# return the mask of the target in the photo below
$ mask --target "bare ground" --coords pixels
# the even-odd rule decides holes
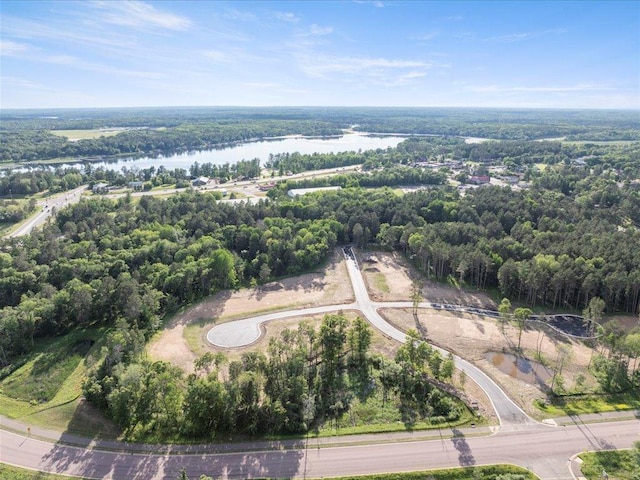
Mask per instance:
[[[534,400],[546,398],[545,386],[529,383],[512,377],[501,371],[486,358],[487,352],[514,352],[517,345],[518,329],[511,325],[507,325],[503,334],[496,320],[475,315],[465,314],[457,314],[429,309],[419,309],[418,316],[421,328],[429,342],[446,349],[472,362],[499,383],[517,403],[531,415],[540,414],[533,405]],[[540,330],[536,324],[522,333],[521,347],[526,358],[534,361],[539,344],[542,358],[552,369],[558,356],[558,345],[569,345],[571,360],[565,363],[562,374],[568,381],[566,386],[572,386],[574,377],[580,373],[589,376],[587,369],[591,355],[591,349],[580,342],[572,340],[550,330]],[[417,327],[411,309],[389,309],[379,312],[390,322],[403,330]]]
[[[325,267],[317,272],[311,273],[266,284],[254,289],[243,289],[233,292],[228,291],[220,292],[192,306],[187,307],[173,317],[165,327],[147,347],[148,356],[156,360],[165,360],[177,365],[187,372],[191,372],[196,358],[205,351],[214,349],[206,341],[205,334],[214,324],[267,312],[301,307],[350,303],[354,298],[348,274],[340,251],[336,250]],[[197,323],[199,342],[189,345],[185,338],[185,326]],[[266,328],[273,328],[274,322]]]
[[[425,301],[436,303],[449,303],[484,308],[497,308],[494,301],[485,293],[468,289],[460,289],[432,281],[426,280],[422,274],[416,271],[397,253],[379,252],[365,252],[359,255],[359,260],[371,299],[375,301],[411,301],[414,282],[421,284],[421,295]]]
[[[307,306],[348,303],[354,300],[349,278],[341,255],[337,249],[325,270],[268,284],[257,290],[245,289],[235,292],[223,292],[185,310],[176,316],[149,347],[149,353],[152,358],[171,361],[190,373],[193,369],[193,362],[202,352],[215,350],[205,339],[206,332],[213,324],[271,311]],[[503,373],[486,358],[487,352],[513,352],[517,343],[517,328],[507,325],[503,333],[495,319],[466,314],[459,314],[421,308],[418,315],[421,329],[426,332],[428,340],[473,362],[498,382],[516,402],[532,415],[538,414],[532,401],[545,398],[545,386],[529,384]],[[423,283],[422,296],[427,301],[488,307],[495,308],[495,303],[485,293],[455,288],[433,282],[425,282],[396,254],[380,252],[366,252],[358,255],[370,296],[377,301],[410,301],[414,277]],[[522,334],[522,349],[527,359],[540,359],[552,369],[555,365],[559,345],[569,345],[571,359],[562,370],[568,387],[572,387],[576,374],[581,373],[590,378],[587,369],[591,356],[591,349],[581,343],[569,339],[552,331],[544,331],[535,323]],[[302,320],[319,323],[322,317],[294,318],[267,323],[265,334],[259,341],[249,347],[226,352],[231,360],[248,350],[265,349],[271,337],[279,334],[284,328],[294,328]],[[388,309],[381,311],[382,315],[399,328],[405,330],[417,327],[411,310]],[[491,411],[490,402],[476,384],[469,380],[464,383],[464,389],[468,395],[477,400],[481,411],[488,417]],[[373,351],[391,356],[395,354],[398,344],[376,333]],[[188,333],[189,343],[185,338],[185,327],[190,324]]]

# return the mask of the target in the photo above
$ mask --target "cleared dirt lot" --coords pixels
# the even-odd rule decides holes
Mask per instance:
[[[414,281],[421,285],[421,295],[425,301],[437,303],[447,303],[493,309],[497,308],[494,301],[486,294],[468,289],[457,289],[440,283],[429,281],[413,270],[398,253],[376,252],[365,252],[358,255],[360,264],[371,299],[375,301],[411,301]]]
[[[266,312],[311,306],[350,303],[354,298],[345,264],[340,250],[336,250],[329,260],[325,267],[316,272],[267,284],[254,289],[245,289],[221,292],[192,306],[186,307],[174,317],[149,345],[147,349],[149,356],[156,360],[166,360],[179,366],[189,373],[193,370],[193,363],[200,354],[213,349],[206,341],[205,334],[213,325],[235,319],[248,317]],[[192,340],[188,344],[185,338],[185,328],[191,324],[189,336]],[[275,327],[276,321],[266,326],[267,332]],[[295,321],[291,319],[286,322]]]
[[[532,415],[538,413],[533,406],[534,399],[542,399],[546,396],[543,388],[514,378],[504,373],[485,358],[488,352],[511,352],[517,344],[518,330],[511,325],[507,325],[503,334],[495,320],[468,314],[455,314],[429,309],[419,309],[418,318],[421,328],[429,342],[451,351],[475,364],[499,383],[520,406]],[[537,345],[539,344],[542,357],[551,368],[556,362],[559,345],[568,345],[571,353],[571,361],[567,362],[563,370],[563,375],[567,380],[567,386],[573,385],[573,377],[579,373],[588,374],[587,368],[592,350],[580,343],[550,332],[546,333],[536,328],[531,328],[523,332],[521,346],[527,358],[536,359]],[[402,330],[417,327],[411,309],[387,309],[380,312],[387,320]]]

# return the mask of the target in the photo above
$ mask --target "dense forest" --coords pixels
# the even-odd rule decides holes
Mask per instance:
[[[457,137],[478,137],[505,140],[528,140],[565,137],[570,140],[640,141],[637,113],[621,111],[564,111],[543,110],[533,111],[468,109],[328,108],[324,109],[302,108],[227,109],[185,108],[181,109],[140,109],[37,111],[5,111],[0,116],[0,162],[31,162],[49,159],[123,155],[144,155],[213,148],[254,139],[295,134],[314,136],[339,135],[343,129],[352,127],[360,131],[378,133],[395,133]],[[50,133],[58,129],[120,128],[125,130],[116,135],[75,141]]]
[[[364,178],[371,184],[397,183],[402,171],[384,170],[373,175],[355,174],[343,190],[291,198],[275,194],[277,200],[231,205],[218,201],[219,194],[189,191],[166,199],[143,197],[135,205],[129,197],[113,200],[94,197],[57,213],[56,220],[28,238],[3,240],[0,268],[0,298],[3,326],[13,317],[21,333],[2,336],[4,357],[27,350],[30,336],[58,334],[78,324],[114,324],[123,314],[142,328],[153,327],[166,310],[225,288],[296,274],[320,264],[335,244],[353,242],[363,247],[375,244],[404,252],[430,277],[445,279],[451,276],[474,287],[497,287],[508,297],[552,308],[583,309],[594,296],[604,298],[608,311],[637,312],[640,299],[640,250],[629,246],[640,244],[640,196],[635,184],[626,185],[564,164],[540,174],[531,190],[512,191],[508,188],[489,187],[468,191],[464,197],[448,186],[399,196],[388,189],[369,190],[360,185]]]

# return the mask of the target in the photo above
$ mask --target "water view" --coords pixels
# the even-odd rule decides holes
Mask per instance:
[[[330,138],[314,138],[294,137],[245,143],[221,149],[185,152],[171,155],[152,157],[148,156],[139,158],[131,157],[125,157],[101,161],[91,162],[95,168],[101,167],[114,170],[119,170],[123,167],[140,169],[163,166],[168,169],[182,168],[187,169],[196,162],[200,164],[209,163],[220,165],[228,163],[232,164],[242,160],[250,160],[258,157],[263,165],[268,160],[270,154],[290,153],[297,152],[302,154],[325,153],[334,153],[363,150],[385,149],[389,147],[395,147],[407,137],[397,136],[370,136],[363,134],[349,133],[340,137]],[[68,167],[75,164],[64,164],[56,166]]]
[[[544,385],[546,381],[550,379],[552,375],[552,371],[540,363],[521,357],[517,357],[511,354],[496,352],[489,352],[486,356],[487,360],[503,372],[510,376],[531,384],[539,384]]]

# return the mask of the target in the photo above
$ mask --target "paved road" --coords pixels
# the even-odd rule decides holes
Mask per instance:
[[[226,323],[213,327],[207,334],[207,340],[214,345],[229,348],[248,345],[259,339],[261,335],[261,325],[271,320],[323,313],[340,310],[356,309],[361,311],[370,323],[388,337],[403,343],[406,339],[406,335],[383,319],[378,312],[378,308],[394,306],[405,308],[412,307],[412,302],[372,302],[369,297],[365,283],[355,258],[350,249],[345,249],[346,262],[356,301],[350,304],[333,305],[312,308],[292,310],[286,312],[274,313]],[[460,357],[454,356],[456,367],[462,370],[483,389],[492,403],[502,425],[518,425],[536,423],[521,408],[517,406],[495,382],[478,368]],[[444,354],[449,354],[445,350],[434,347]],[[422,303],[421,306],[430,306],[430,303]]]
[[[284,446],[276,442],[264,443],[252,451],[221,453],[207,453],[207,446],[192,447],[197,453],[190,454],[152,453],[133,453],[125,450],[111,451],[56,444],[2,430],[0,434],[0,462],[51,472],[94,478],[114,479],[175,480],[183,466],[190,478],[197,478],[202,474],[225,479],[266,477],[285,478],[316,478],[343,475],[409,471],[457,466],[464,466],[497,463],[512,463],[528,468],[545,480],[571,479],[568,460],[571,455],[580,451],[630,447],[639,437],[640,421],[635,420],[594,424],[579,424],[563,427],[547,427],[531,425],[518,429],[505,430],[496,435],[481,437],[469,437],[458,431],[443,432],[442,437],[430,440],[366,445],[327,446],[318,449],[313,439],[307,445],[302,441]]]
[[[82,191],[86,190],[87,184],[75,189],[49,198],[39,203],[40,210],[22,224],[19,228],[9,235],[9,237],[17,237],[29,234],[33,229],[45,223],[54,209],[58,211],[66,206],[70,204],[79,202]]]

